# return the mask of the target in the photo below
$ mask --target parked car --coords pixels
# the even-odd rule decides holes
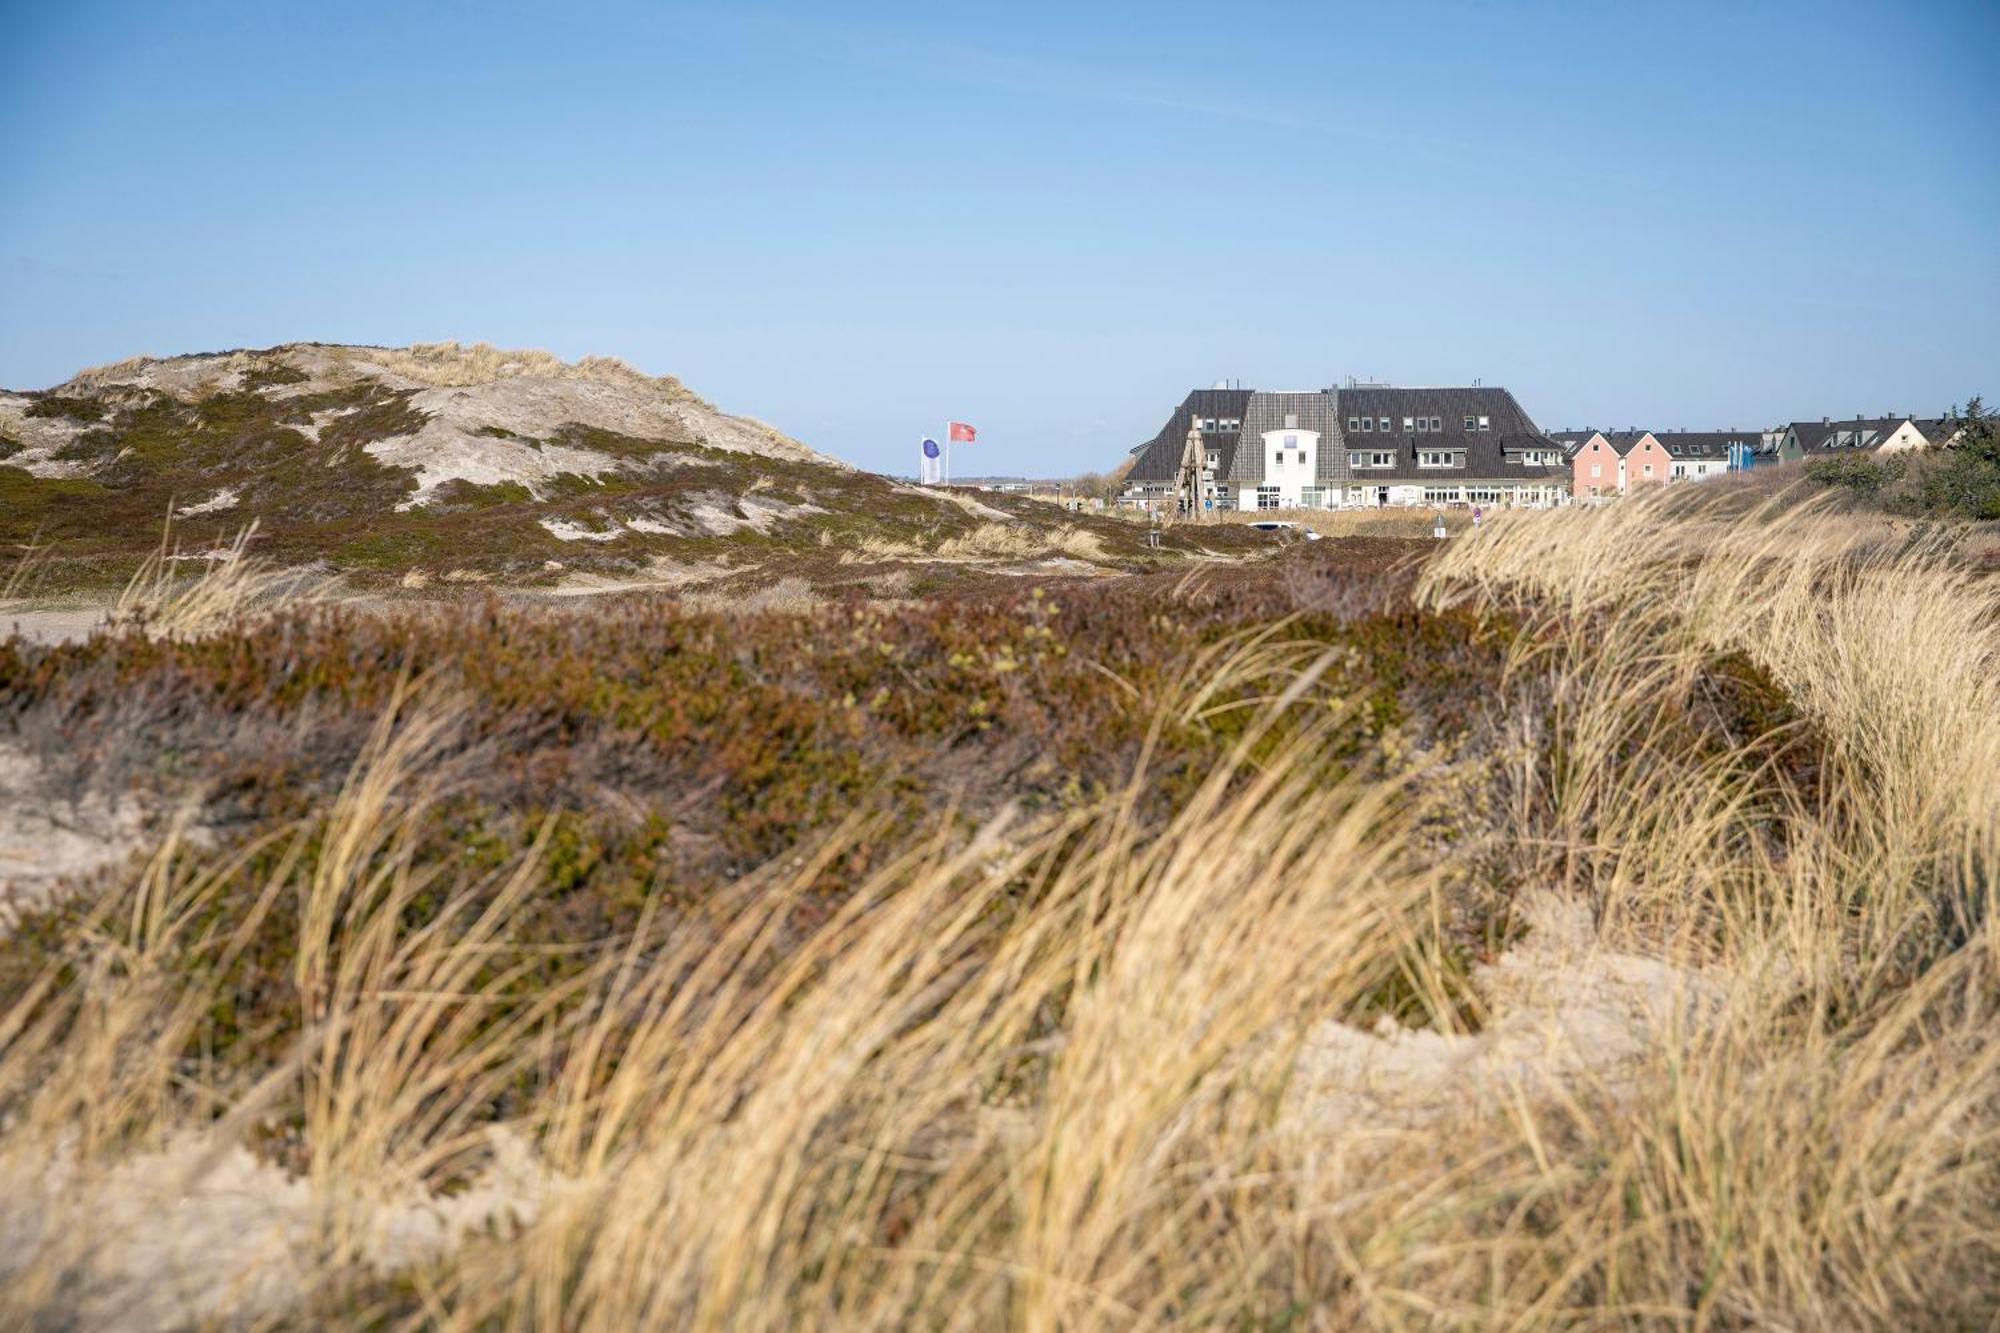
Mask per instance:
[[[1301,528],[1293,522],[1274,520],[1259,520],[1246,525],[1256,530],[1275,533],[1286,532],[1303,535],[1306,540],[1320,540],[1323,535],[1310,528]]]

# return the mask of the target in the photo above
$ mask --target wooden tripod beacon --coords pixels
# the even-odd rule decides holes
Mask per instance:
[[[1199,417],[1191,421],[1178,471],[1176,491],[1180,504],[1180,512],[1192,518],[1200,518],[1203,495],[1203,475],[1206,465],[1206,452]]]

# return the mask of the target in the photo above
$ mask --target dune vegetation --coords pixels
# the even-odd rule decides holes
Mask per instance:
[[[145,803],[146,845],[71,891],[11,905],[0,946],[0,1319],[14,1326],[719,1327],[1990,1327],[2000,1311],[2000,583],[1964,562],[1950,533],[1810,505],[1705,506],[1665,495],[1599,509],[1502,514],[1441,544],[1354,535],[1288,546],[1270,560],[881,605],[797,599],[759,612],[636,598],[593,605],[286,606],[259,584],[253,620],[201,596],[183,633],[139,581],[130,623],[67,646],[0,645],[4,753],[51,800]]]

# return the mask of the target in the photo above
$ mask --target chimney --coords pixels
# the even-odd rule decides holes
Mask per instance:
[[[1823,416],[1822,421],[1822,425],[1826,425],[1830,424],[1830,417]]]

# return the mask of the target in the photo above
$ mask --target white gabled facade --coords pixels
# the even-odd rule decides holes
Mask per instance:
[[[1319,487],[1314,480],[1318,464],[1319,432],[1287,427],[1264,432],[1262,436],[1264,481],[1255,487],[1243,487],[1246,497],[1254,497],[1253,505],[1239,506],[1267,509],[1319,506]]]

